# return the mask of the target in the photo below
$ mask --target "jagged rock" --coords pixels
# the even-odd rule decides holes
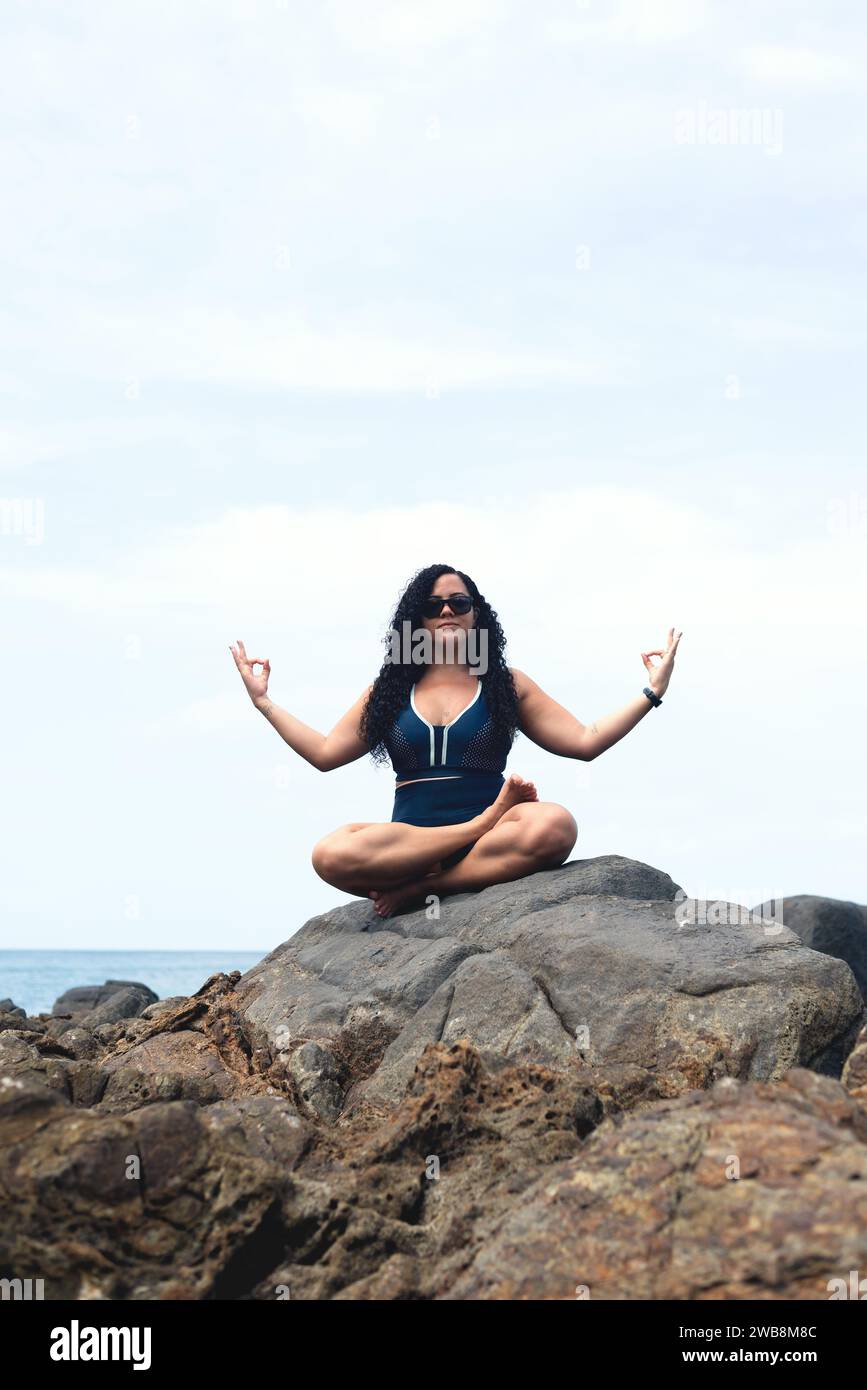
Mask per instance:
[[[40,1019],[27,1016],[23,1010],[14,1005],[9,1001],[4,1001],[0,1007],[0,1035],[10,1032],[29,1041],[42,1037],[46,1031],[46,1024]],[[3,1005],[11,1005],[4,1009]]]
[[[8,1032],[0,1037],[0,1071],[4,1074],[17,1074],[22,1067],[30,1068],[40,1061],[40,1055],[35,1047],[14,1034]]]
[[[242,1152],[251,1152],[260,1158],[277,1164],[286,1173],[296,1168],[311,1140],[310,1128],[285,1098],[266,1095],[258,1095],[218,1102],[209,1106],[204,1117],[210,1132],[219,1139],[220,1145],[235,1144]]]
[[[846,961],[852,970],[863,996],[867,1001],[867,907],[855,902],[807,894],[783,898],[781,906],[782,922],[808,947]],[[770,915],[775,905],[770,900],[755,911]]]
[[[88,1028],[74,1024],[62,1032],[62,1047],[64,1052],[73,1058],[82,1060],[95,1057],[99,1051],[99,1044],[93,1033]]]
[[[114,994],[121,990],[132,988],[144,995],[146,1004],[156,1003],[158,997],[150,988],[140,982],[128,981],[107,980],[103,985],[74,987],[64,992],[55,1002],[52,1008],[52,1015],[67,1015],[91,1013],[102,1005]]]
[[[362,901],[313,919],[248,974],[213,975],[193,996],[117,1008],[117,988],[108,1018],[93,1024],[94,1010],[41,1020],[0,1013],[0,1269],[25,1269],[46,1279],[46,1298],[179,1299],[337,1299],[570,1298],[586,1283],[593,1298],[828,1298],[827,1280],[867,1266],[867,1029],[861,996],[849,965],[732,910],[711,926],[691,925],[676,883],[647,865],[608,855],[442,902],[437,913],[413,912],[383,921]],[[740,1161],[740,1179],[724,1176],[733,1155]]]
[[[274,1077],[291,1077],[293,1053],[313,1043],[334,1062],[326,1099],[309,1090],[309,1102],[321,1118],[330,1118],[341,1097],[343,1113],[364,1102],[396,1103],[427,1043],[466,1037],[488,1059],[530,1060],[558,1069],[582,1059],[595,1068],[619,1069],[619,1083],[650,1100],[709,1085],[722,1075],[773,1080],[799,1064],[838,1076],[865,1015],[859,990],[847,964],[807,949],[791,931],[740,919],[737,905],[716,925],[690,925],[678,886],[667,875],[635,861],[606,855],[472,893],[443,899],[437,916],[424,909],[383,920],[364,902],[348,904],[315,918],[239,980],[237,995],[252,1043],[271,1053]]]
[[[149,1020],[157,1018],[187,1003],[187,996],[170,996],[156,1001],[145,1008],[140,1015],[141,1019]]]
[[[114,989],[93,1008],[86,1010],[76,1009],[69,1019],[56,1012],[53,1017],[57,1022],[52,1024],[54,1035],[61,1037],[71,1028],[86,1028],[95,1034],[118,1021],[136,1017],[154,1000],[153,992],[143,986],[132,985]]]
[[[141,1105],[165,1100],[192,1099],[203,1105],[235,1095],[237,1085],[234,1077],[225,1067],[214,1045],[197,1032],[181,1031],[155,1035],[108,1059],[101,1067],[108,1079],[100,1104],[101,1109],[127,1111]]]
[[[44,1072],[44,1062],[37,1048],[14,1033],[7,1031],[0,1035],[0,1075],[19,1077]]]
[[[496,950],[464,960],[389,1045],[373,1079],[360,1089],[367,1097],[388,1099],[402,1094],[413,1074],[419,1056],[428,1042],[450,1043],[466,1037],[489,1059],[496,1056],[544,1060],[550,1065],[568,1066],[580,1058],[574,1037],[566,1031],[543,988],[504,951]]]
[[[278,1261],[283,1245],[277,1214],[293,1147],[286,1136],[286,1099],[270,1097],[271,1119],[262,1107],[245,1121],[273,1138],[281,1162],[262,1159],[231,1137],[246,1118],[242,1110],[235,1125],[225,1112],[210,1117],[191,1101],[152,1105],[124,1117],[79,1110],[54,1093],[8,1077],[0,1079],[0,1192],[5,1212],[0,1242],[0,1267],[35,1269],[44,1278],[46,1299],[92,1297],[119,1299],[237,1297]]]
[[[47,1024],[42,1018],[25,1015],[23,1010],[16,1008],[13,1012],[0,1012],[0,1033],[7,1031],[14,1031],[20,1035],[37,1036],[45,1035],[48,1030]]]
[[[230,1000],[240,972],[210,977],[194,996],[165,1001],[168,1006],[149,1019],[139,1017],[101,1026],[93,1035],[104,1043],[99,1065],[104,1084],[99,1100],[101,1110],[125,1112],[142,1106],[172,1100],[192,1100],[204,1106],[230,1097],[260,1094],[269,1090],[269,1081],[254,1068],[247,1043]]]
[[[859,1034],[854,1047],[847,1059],[841,1077],[841,1081],[844,1087],[854,1098],[867,1102],[867,1025]]]
[[[0,1035],[0,1077],[5,1076],[35,1086],[40,1086],[69,1095],[69,1082],[64,1059],[51,1053],[43,1054],[35,1043],[8,1030]]]
[[[833,1079],[795,1068],[779,1084],[723,1082],[624,1116],[605,1108],[578,1066],[563,1074],[526,1062],[490,1070],[466,1043],[429,1045],[399,1106],[378,1117],[371,1112],[315,1132],[283,1095],[258,1095],[198,1106],[190,1101],[153,1104],[125,1116],[76,1109],[56,1093],[10,1077],[0,1077],[0,1196],[6,1215],[0,1237],[0,1265],[45,1274],[47,1298],[216,1298],[299,1299],[574,1298],[577,1284],[588,1284],[592,1298],[827,1298],[827,1283],[867,1261],[867,1112]],[[740,1164],[740,1178],[730,1179],[733,1156]]]
[[[279,1285],[289,1283],[292,1297],[333,1297],[358,1285],[378,1286],[379,1271],[397,1250],[413,1260],[412,1282],[429,1298],[455,1262],[464,1267],[466,1241],[476,1247],[475,1228],[502,1214],[542,1168],[574,1152],[603,1112],[598,1100],[583,1083],[536,1068],[508,1069],[492,1078],[475,1052],[463,1045],[429,1050],[402,1106],[386,1120],[357,1118],[353,1129],[328,1128],[317,1136],[286,1097],[274,1094],[238,1098],[201,1108],[191,1101],[156,1103],[123,1115],[77,1110],[56,1093],[7,1077],[0,1079],[0,1198],[9,1214],[0,1233],[0,1266],[32,1269],[46,1278],[46,1298],[276,1298]],[[430,1172],[434,1157],[443,1171]]]
[[[721,1299],[828,1299],[834,1279],[848,1280],[849,1271],[867,1266],[867,1113],[845,1096],[838,1082],[796,1067],[777,1085],[720,1080],[709,1093],[694,1092],[597,1128],[579,1155],[546,1174],[510,1213],[445,1296],[451,1299]]]
[[[287,1063],[287,1071],[294,1081],[301,1101],[310,1112],[330,1121],[336,1120],[341,1110],[344,1099],[341,1071],[333,1056],[313,1042],[307,1042],[290,1053]]]

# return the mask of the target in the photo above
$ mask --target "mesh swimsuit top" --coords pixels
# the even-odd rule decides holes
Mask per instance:
[[[453,777],[457,775],[503,773],[510,746],[496,731],[484,693],[482,679],[477,677],[476,692],[468,704],[446,725],[432,725],[418,711],[415,704],[415,684],[411,689],[410,698],[399,714],[385,742],[398,782],[415,778]]]

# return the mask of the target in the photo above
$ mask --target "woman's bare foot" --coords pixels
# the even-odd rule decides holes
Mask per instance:
[[[538,800],[538,794],[534,783],[528,781],[517,774],[511,774],[505,781],[495,801],[477,820],[483,820],[487,817],[491,818],[487,830],[500,819],[504,813],[517,805],[525,802]]]
[[[385,916],[394,910],[394,903],[398,896],[402,895],[407,898],[411,889],[418,896],[423,896],[425,878],[406,879],[400,883],[391,885],[386,888],[369,890],[368,896],[373,902],[375,909],[380,916]],[[431,876],[441,871],[441,862],[437,861],[431,867],[425,877]],[[386,907],[386,899],[389,905]]]
[[[374,909],[380,917],[386,917],[403,907],[410,905],[423,906],[428,892],[423,878],[391,886],[382,890],[371,890],[369,896],[373,901]]]

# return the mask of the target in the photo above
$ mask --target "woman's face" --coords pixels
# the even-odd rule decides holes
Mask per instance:
[[[460,631],[466,632],[474,626],[476,614],[472,607],[466,614],[456,614],[447,602],[442,607],[439,616],[432,618],[422,617],[421,621],[424,629],[434,634],[435,647],[442,646],[444,653],[456,647]],[[437,579],[431,588],[429,596],[445,598],[456,595],[471,597],[463,581],[455,574],[444,574]],[[448,660],[447,654],[443,659]]]

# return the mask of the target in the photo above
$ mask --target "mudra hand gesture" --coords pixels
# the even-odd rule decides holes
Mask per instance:
[[[663,650],[659,649],[641,653],[642,659],[650,677],[648,684],[657,696],[661,697],[667,689],[671,676],[675,655],[683,631],[676,632],[672,626],[669,630],[667,647]],[[659,656],[661,660],[658,666],[651,661],[652,656]]]
[[[270,664],[268,659],[254,659],[248,658],[242,641],[238,639],[235,645],[230,644],[230,648],[236,664],[251,700],[255,701],[264,698],[267,693],[268,680],[270,675]],[[255,674],[252,668],[256,665],[260,665],[263,669],[259,674]]]

